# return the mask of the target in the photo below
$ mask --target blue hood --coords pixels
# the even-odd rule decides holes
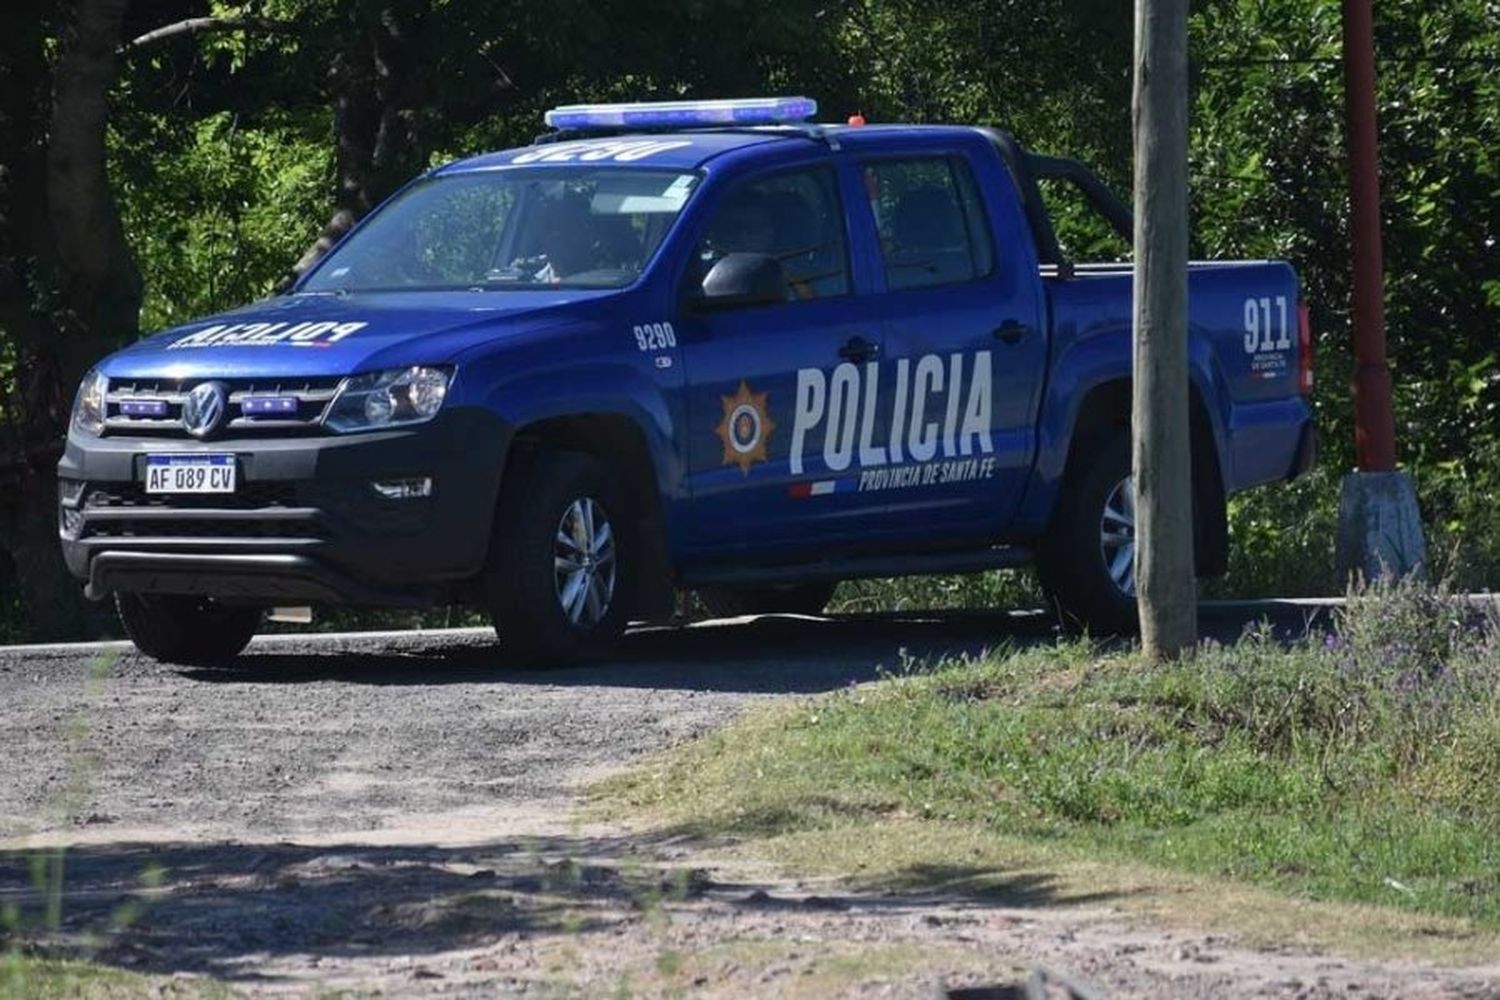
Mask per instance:
[[[113,355],[100,364],[100,370],[109,378],[231,378],[268,376],[309,377],[336,376],[416,364],[443,364],[463,351],[488,341],[565,322],[573,316],[571,305],[618,294],[614,291],[561,290],[555,291],[354,293],[345,295],[295,294],[265,301],[163,331]]]

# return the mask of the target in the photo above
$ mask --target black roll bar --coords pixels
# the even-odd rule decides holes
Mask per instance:
[[[1104,219],[1127,243],[1133,241],[1133,211],[1093,171],[1079,161],[1034,153],[1026,149],[1009,133],[996,128],[982,127],[980,131],[993,143],[1011,175],[1021,197],[1025,214],[1037,246],[1041,264],[1057,266],[1060,275],[1067,277],[1073,274],[1073,264],[1063,255],[1038,185],[1039,180],[1059,180],[1069,182],[1079,189],[1094,212]]]

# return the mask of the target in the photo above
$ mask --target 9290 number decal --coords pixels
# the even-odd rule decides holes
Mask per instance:
[[[677,341],[673,327],[670,322],[635,325],[633,329],[639,351],[644,352],[677,348]]]

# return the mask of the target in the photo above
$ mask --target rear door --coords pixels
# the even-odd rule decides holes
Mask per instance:
[[[979,174],[964,148],[928,148],[860,160],[863,209],[868,211],[880,254],[879,300],[890,389],[883,397],[885,424],[892,429],[879,476],[866,475],[866,488],[882,490],[888,516],[918,526],[936,541],[993,535],[1013,516],[1028,477],[1035,447],[1035,422],[1046,361],[1045,310],[1035,257],[1016,197],[995,164],[993,177]]]
[[[688,484],[691,495],[691,545],[702,555],[800,549],[859,536],[870,528],[870,499],[841,484],[840,474],[854,466],[860,408],[866,403],[855,375],[880,357],[881,324],[865,296],[857,296],[845,210],[854,176],[826,159],[819,164],[755,175],[733,182],[710,208],[694,249],[687,282],[694,285],[714,262],[729,252],[766,253],[780,258],[788,276],[787,301],[777,305],[703,311],[684,304],[676,321],[688,383]],[[833,411],[839,430],[827,448],[821,423]],[[829,374],[842,364],[845,374],[834,386]]]

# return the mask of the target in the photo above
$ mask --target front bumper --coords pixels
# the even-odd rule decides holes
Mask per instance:
[[[201,441],[155,437],[70,437],[59,467],[61,504],[58,521],[63,552],[71,573],[87,582],[89,596],[102,597],[114,591],[195,594],[249,602],[417,605],[431,602],[446,583],[474,576],[484,562],[511,429],[492,414],[472,408],[457,408],[417,427],[359,434]],[[143,487],[146,454],[233,453],[239,470],[236,493],[223,496],[147,495]],[[377,495],[372,480],[432,478],[432,496],[393,500]]]

